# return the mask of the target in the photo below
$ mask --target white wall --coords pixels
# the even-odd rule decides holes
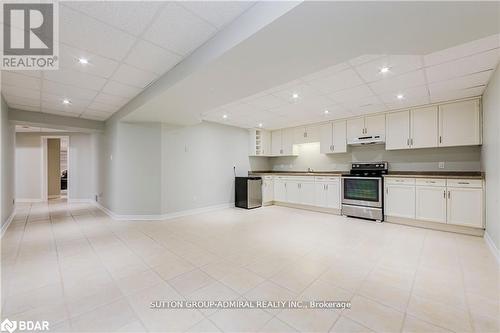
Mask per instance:
[[[285,157],[269,158],[272,170],[283,171],[289,170],[300,171],[312,168],[317,171],[344,170],[349,170],[351,161],[388,161],[390,170],[398,171],[480,171],[480,163],[481,149],[479,146],[463,147],[437,148],[406,150],[400,150],[386,151],[384,145],[373,145],[361,147],[348,147],[348,153],[332,154],[321,154],[319,150],[319,143],[299,145],[299,156],[295,157]],[[445,162],[445,169],[439,169],[438,165],[439,162]]]
[[[1,158],[0,169],[1,169],[0,184],[1,191],[0,196],[0,220],[2,228],[3,229],[4,224],[14,211],[14,204],[13,200],[15,196],[14,179],[15,170],[14,166],[15,146],[15,129],[14,125],[10,124],[8,118],[8,107],[5,102],[3,96],[0,96],[1,102],[0,108],[1,114],[0,137],[0,154]]]
[[[162,133],[162,179],[162,201],[163,213],[169,213],[215,205],[226,204],[234,202],[234,181],[233,166],[236,166],[236,174],[246,176],[249,170],[255,170],[269,167],[265,158],[248,158],[248,146],[249,135],[247,130],[230,126],[207,122],[203,122],[198,125],[187,127],[173,127],[164,125]]]
[[[485,173],[486,179],[486,232],[493,241],[497,249],[500,249],[500,219],[499,196],[500,182],[499,171],[500,165],[499,161],[500,145],[500,69],[497,68],[491,79],[483,96],[483,135],[482,158],[482,167]]]
[[[92,149],[92,136],[97,134],[77,133],[16,133],[16,150],[15,154],[16,166],[16,200],[42,200],[42,142],[41,137],[48,135],[60,135],[69,136],[69,199],[93,199],[96,192],[93,187],[94,182],[93,164],[95,160],[96,151]]]

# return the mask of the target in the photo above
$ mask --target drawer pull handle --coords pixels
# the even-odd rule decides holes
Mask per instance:
[[[437,183],[434,181],[426,181],[426,183]]]
[[[468,182],[458,182],[458,184],[471,184]]]

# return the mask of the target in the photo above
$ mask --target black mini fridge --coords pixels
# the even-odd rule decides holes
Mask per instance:
[[[235,177],[235,206],[241,208],[250,209],[257,208],[262,206],[262,181],[261,177]]]

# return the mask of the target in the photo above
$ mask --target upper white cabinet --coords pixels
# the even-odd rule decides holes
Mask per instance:
[[[437,147],[438,141],[438,109],[435,105],[431,107],[419,108],[411,111],[411,133],[410,142],[411,148],[420,148]]]
[[[403,149],[408,149],[410,146],[410,111],[403,111],[401,112],[389,113],[386,117],[386,150]]]
[[[480,104],[479,100],[467,100],[469,101],[464,101],[446,104],[439,106],[439,147],[454,146],[477,145],[482,144],[481,131],[481,123]]]
[[[320,125],[315,125],[313,126],[299,127],[294,129],[293,133],[294,137],[293,142],[296,144],[307,143],[316,142],[320,141]]]
[[[347,128],[347,137],[348,141],[358,137],[376,135],[385,135],[385,113],[380,115],[368,116],[364,117],[349,119],[348,118],[346,126]]]
[[[280,130],[276,130],[271,132],[271,156],[289,156],[294,155],[294,150],[293,146],[294,142],[294,129],[284,129]]]
[[[249,129],[249,156],[269,156],[272,154],[271,143],[271,134],[268,130],[254,129]]]
[[[438,143],[438,108],[433,106],[433,107],[420,108],[411,110],[386,114],[386,150],[419,148],[437,147]]]
[[[346,120],[342,121],[338,121],[321,125],[319,128],[320,146],[320,152],[324,154],[331,153],[342,153],[347,151],[346,138]]]

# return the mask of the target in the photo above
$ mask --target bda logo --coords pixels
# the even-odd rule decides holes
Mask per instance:
[[[15,322],[10,321],[9,319],[5,319],[0,325],[0,329],[3,333],[3,331],[7,331],[10,333],[14,332],[15,331],[17,327],[17,323]]]
[[[58,29],[57,2],[53,3],[44,3],[42,0],[41,3],[4,3],[2,7],[3,13],[3,50],[2,69],[57,69],[57,60],[58,46],[55,42]]]

